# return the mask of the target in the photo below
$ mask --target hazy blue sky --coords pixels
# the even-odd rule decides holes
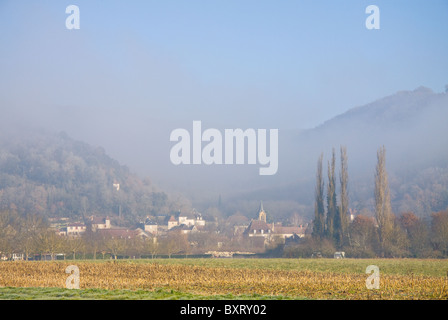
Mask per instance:
[[[411,90],[422,84],[440,92],[448,81],[448,0],[420,1],[366,1],[354,0],[332,1],[262,1],[258,0],[214,1],[4,1],[0,1],[0,75],[2,108],[15,104],[38,108],[56,108],[61,112],[70,107],[83,112],[70,110],[81,118],[85,111],[94,109],[120,114],[125,112],[162,118],[215,119],[228,126],[234,124],[248,127],[285,128],[310,128],[350,108],[401,90]],[[381,30],[367,30],[364,25],[367,15],[364,10],[370,3],[380,7]],[[80,7],[81,30],[65,29],[66,8],[70,3]]]
[[[64,130],[74,138],[105,147],[110,154],[127,164],[145,166],[168,165],[169,132],[179,126],[191,126],[193,120],[202,120],[205,125],[221,128],[259,128],[300,129],[311,128],[353,107],[359,106],[401,90],[412,90],[422,85],[441,93],[448,82],[448,0],[369,0],[318,0],[298,1],[237,0],[79,1],[0,1],[0,107],[3,120],[19,118],[26,124],[40,125],[55,130]],[[80,30],[67,30],[65,24],[67,6],[72,4],[80,7]],[[372,3],[380,8],[380,30],[367,30],[365,9]]]

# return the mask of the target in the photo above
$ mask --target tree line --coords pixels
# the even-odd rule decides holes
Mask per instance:
[[[373,214],[358,214],[351,221],[349,211],[348,182],[348,161],[346,147],[340,146],[339,196],[336,191],[336,155],[334,147],[331,158],[328,162],[327,176],[328,180],[325,184],[323,173],[323,152],[318,159],[317,166],[312,237],[295,246],[285,249],[284,256],[309,256],[314,252],[318,251],[327,256],[332,256],[335,251],[345,251],[347,256],[358,257],[398,257],[435,258],[448,257],[448,209],[434,212],[430,216],[423,218],[412,212],[403,212],[399,214],[392,213],[391,200],[391,195],[386,167],[386,150],[384,146],[378,149],[374,179],[374,203]]]
[[[339,178],[340,186],[340,202],[337,201],[336,186],[336,176],[335,172],[336,162],[336,156],[335,149],[333,148],[331,160],[328,163],[328,180],[326,197],[324,192],[325,186],[323,175],[323,152],[319,158],[317,167],[314,212],[315,216],[313,223],[313,228],[312,237],[318,240],[327,240],[334,244],[339,249],[343,247],[347,243],[348,237],[348,176],[347,153],[345,147],[340,147],[340,174]]]
[[[0,212],[0,259],[12,259],[14,254],[23,255],[23,259],[29,260],[34,259],[38,260],[43,259],[47,260],[64,259],[99,259],[123,257],[128,258],[147,258],[180,256],[203,255],[209,251],[240,251],[263,252],[264,248],[263,239],[246,238],[241,235],[235,237],[232,232],[233,228],[221,226],[217,224],[209,224],[202,232],[185,234],[181,230],[169,231],[157,236],[150,235],[144,236],[135,234],[130,237],[114,236],[110,233],[92,230],[91,225],[87,223],[87,230],[78,236],[71,236],[61,235],[49,224],[48,220],[37,214],[21,214],[17,211],[4,210]]]
[[[57,259],[56,255],[62,254],[64,259],[68,257],[72,259],[87,258],[95,259],[108,257],[117,258],[118,256],[137,257],[144,255],[152,256],[159,254],[171,255],[186,248],[186,237],[180,234],[173,234],[169,237],[156,241],[152,238],[134,237],[129,238],[106,235],[92,231],[90,225],[81,236],[73,237],[60,235],[51,227],[47,221],[37,214],[20,215],[17,211],[7,210],[0,212],[0,256],[4,259],[11,259],[13,254],[23,254],[23,259]]]

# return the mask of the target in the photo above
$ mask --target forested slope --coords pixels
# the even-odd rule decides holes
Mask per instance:
[[[14,134],[3,132],[0,137],[0,209],[13,209],[22,214],[31,213],[42,214],[49,217],[64,217],[81,218],[86,215],[99,214],[117,216],[121,209],[122,217],[128,221],[134,221],[139,217],[150,215],[167,214],[182,207],[181,203],[175,204],[169,200],[168,195],[150,183],[150,179],[142,179],[135,175],[125,166],[121,165],[115,160],[108,156],[102,148],[91,146],[85,143],[73,140],[64,133],[54,134],[30,130],[26,132],[19,132]]]

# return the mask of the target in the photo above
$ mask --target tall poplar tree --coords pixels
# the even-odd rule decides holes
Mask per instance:
[[[335,166],[335,150],[333,147],[331,162],[328,163],[328,176],[327,199],[327,209],[326,230],[326,234],[329,240],[334,241],[334,236],[335,228],[339,228],[339,222],[337,218],[337,210],[338,212],[337,204],[336,189]]]
[[[315,216],[313,224],[313,230],[312,234],[314,238],[320,239],[324,236],[325,226],[325,218],[324,195],[324,184],[323,179],[322,168],[323,152],[318,159],[317,167],[316,180],[315,197],[315,201],[314,208]]]
[[[393,230],[393,214],[391,208],[390,192],[388,182],[388,177],[385,162],[386,151],[384,146],[383,146],[377,150],[377,163],[375,175],[375,187],[374,191],[375,205],[375,215],[378,226],[378,234],[380,243],[381,255],[384,255],[388,247],[390,238]]]
[[[347,238],[348,232],[348,223],[349,225],[348,214],[349,199],[348,194],[348,163],[346,147],[340,146],[340,159],[341,163],[340,174],[340,204],[338,210],[337,228],[335,226],[335,237],[337,248],[338,246],[341,250],[344,245]]]

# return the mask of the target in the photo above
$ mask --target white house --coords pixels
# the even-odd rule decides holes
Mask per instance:
[[[168,222],[168,229],[170,229],[179,225],[178,221],[173,217],[175,216],[171,216]]]
[[[195,223],[195,218],[191,215],[181,214],[178,219],[179,225],[181,225],[183,224],[187,226],[193,226]]]
[[[158,230],[158,226],[156,222],[153,221],[148,218],[147,218],[144,224],[144,231],[151,234],[156,235],[157,235]]]
[[[205,220],[203,220],[202,215],[200,213],[196,216],[195,225],[196,226],[202,227],[205,226]]]
[[[67,229],[66,234],[68,236],[74,237],[81,236],[85,231],[86,233],[86,226],[82,223],[71,223],[67,225]]]
[[[183,224],[187,226],[197,226],[201,227],[205,226],[205,220],[203,220],[201,213],[197,212],[194,208],[191,213],[185,214],[181,213],[179,216],[178,221],[179,225]]]

